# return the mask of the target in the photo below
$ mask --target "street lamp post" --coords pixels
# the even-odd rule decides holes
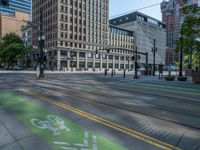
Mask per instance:
[[[70,50],[70,59],[69,57],[70,62],[71,72],[73,72],[73,61],[75,54],[73,50],[73,48],[71,52]]]
[[[27,49],[28,48],[28,43],[27,42],[28,42],[28,38],[27,37],[25,37],[25,48]],[[27,65],[27,60],[28,58],[27,58],[27,51],[25,55],[25,66],[22,67],[27,67],[28,65]],[[26,35],[25,35],[26,36]]]
[[[41,37],[38,38],[38,39],[40,50],[40,52],[39,65],[40,69],[39,78],[44,78],[44,51],[43,53],[44,43],[45,37],[43,36]]]
[[[153,54],[153,76],[155,76],[155,56],[157,51],[156,44],[156,39],[154,39],[154,47],[152,48]]]
[[[44,55],[43,51],[45,38],[43,34],[43,11],[41,8],[40,13],[40,34],[38,38],[39,46],[40,50],[40,54],[39,65],[40,69],[39,78],[44,78]]]

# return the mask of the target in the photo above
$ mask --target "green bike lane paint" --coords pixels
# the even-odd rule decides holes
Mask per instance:
[[[125,148],[118,144],[104,137],[93,132],[78,125],[72,121],[57,114],[46,109],[26,98],[18,96],[13,93],[9,92],[0,92],[0,105],[4,107],[18,119],[22,122],[36,134],[47,142],[53,150],[78,150],[82,149],[87,150],[125,150]]]

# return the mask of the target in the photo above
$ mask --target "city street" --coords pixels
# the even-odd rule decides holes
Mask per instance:
[[[159,80],[158,77],[142,77],[135,81],[132,74],[128,74],[124,80],[123,74],[115,75],[112,79],[111,75],[105,76],[101,73],[94,74],[84,73],[77,74],[75,73],[50,73],[46,74],[46,80],[36,80],[36,74],[20,73],[16,74],[10,73],[0,73],[0,150],[33,150],[37,149],[46,150],[120,150],[126,149],[131,150],[200,150],[200,84],[192,84],[191,80],[184,82]]]

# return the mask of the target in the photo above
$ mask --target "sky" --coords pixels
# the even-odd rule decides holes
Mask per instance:
[[[164,0],[109,0],[110,2],[110,17],[111,17],[125,13],[133,11],[138,9],[141,8],[151,5],[160,3]],[[160,5],[156,5],[156,6],[149,8],[141,10],[139,10],[139,11],[144,13],[154,18],[161,20],[162,16],[161,14]]]

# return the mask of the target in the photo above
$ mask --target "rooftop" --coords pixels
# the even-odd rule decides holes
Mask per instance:
[[[142,21],[158,26],[162,28],[165,28],[165,23],[162,22],[157,19],[154,18],[140,12],[136,11],[136,12],[131,13],[121,16],[111,19],[110,18],[110,22],[109,20],[110,24],[118,26],[116,25],[119,25],[135,21],[139,20]]]

